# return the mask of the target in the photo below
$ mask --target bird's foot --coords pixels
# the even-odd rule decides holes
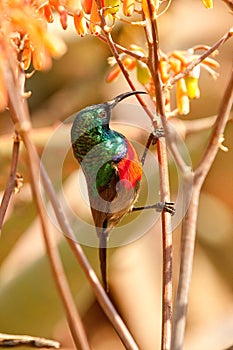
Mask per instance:
[[[153,145],[156,144],[157,140],[162,137],[165,137],[165,133],[163,128],[161,127],[156,129],[152,132],[153,138],[152,143]]]
[[[162,128],[158,128],[155,130],[150,134],[142,157],[141,160],[142,165],[144,165],[145,161],[149,148],[151,145],[155,145],[157,143],[158,139],[165,136],[164,129]]]
[[[175,203],[173,202],[158,202],[152,205],[150,205],[139,207],[133,207],[132,211],[136,211],[148,209],[154,209],[158,212],[162,212],[164,211],[169,213],[173,216],[175,213],[175,209],[174,207]]]
[[[174,206],[176,204],[173,202],[158,202],[154,204],[154,207],[157,212],[161,212],[164,211],[169,213],[173,216],[175,214],[175,210]]]

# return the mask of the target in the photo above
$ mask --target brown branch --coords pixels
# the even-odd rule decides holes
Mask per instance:
[[[229,10],[233,11],[233,0],[221,0],[231,9]]]
[[[76,345],[77,349],[88,350],[90,349],[81,319],[76,309],[63,268],[57,248],[56,244],[54,244],[53,239],[48,229],[47,218],[41,198],[40,190],[38,185],[39,181],[39,163],[34,156],[34,145],[31,140],[30,135],[30,119],[26,100],[21,95],[22,87],[20,83],[22,80],[20,74],[25,74],[18,69],[19,74],[19,78],[17,81],[14,76],[15,66],[17,64],[10,55],[7,45],[5,45],[4,50],[6,57],[4,72],[4,76],[6,83],[9,99],[9,108],[12,119],[15,124],[16,131],[18,132],[21,137],[26,149],[28,158],[28,166],[31,178],[31,187],[41,223],[44,240],[54,277],[61,299],[63,303],[74,342]]]
[[[48,348],[46,349],[53,348],[58,349],[60,346],[59,342],[49,339],[42,338],[40,337],[36,337],[25,335],[13,335],[2,333],[0,333],[0,347],[17,347],[21,346],[25,347],[26,346],[30,347],[43,348]]]
[[[162,232],[163,254],[163,264],[162,297],[162,325],[161,348],[163,350],[171,350],[171,339],[172,331],[171,333],[172,317],[172,239],[171,218],[170,214],[163,212],[162,215]],[[158,116],[160,116],[163,127],[166,134],[167,128],[167,124],[163,99],[162,85],[160,79],[158,65],[159,67],[159,50],[157,26],[152,6],[150,0],[147,0],[147,3],[150,16],[150,27],[151,33],[146,34],[149,49],[148,64],[154,81],[156,102],[156,109]],[[170,202],[170,190],[168,168],[168,164],[166,144],[160,141],[160,138],[157,143],[157,149],[159,164],[160,182],[161,202]],[[151,42],[150,34],[152,34],[152,40]]]
[[[216,121],[207,147],[194,173],[194,181],[190,204],[183,225],[181,243],[181,253],[180,272],[177,295],[175,304],[174,317],[173,339],[172,341],[173,345],[172,349],[179,350],[183,348],[184,337],[187,313],[188,300],[191,280],[193,261],[195,241],[198,210],[200,192],[204,181],[211,167],[219,149],[219,140],[224,131],[229,115],[233,99],[233,71],[232,69],[231,77],[227,86],[223,97],[221,103]]]
[[[216,121],[214,126],[213,131],[208,144],[206,150],[197,167],[195,171],[195,180],[202,185],[204,181],[217,154],[220,144],[220,138],[224,131],[227,122],[229,117],[230,111],[232,106],[233,96],[233,67],[232,69],[231,76],[221,103]]]
[[[10,202],[11,197],[15,187],[16,174],[18,163],[19,156],[20,140],[19,138],[16,134],[14,138],[12,153],[11,162],[10,174],[7,186],[2,198],[0,209],[0,232],[2,229],[2,227],[5,215]]]
[[[134,51],[126,48],[121,45],[114,42],[113,45],[114,43],[115,48],[121,52],[134,58],[142,62],[147,63],[148,58],[142,55],[138,54]],[[105,35],[99,34],[98,37],[100,39],[106,43],[107,43],[107,39]]]
[[[182,78],[184,78],[189,72],[193,70],[193,68],[199,64],[206,58],[209,56],[221,46],[229,39],[233,36],[233,28],[230,28],[229,31],[224,34],[212,47],[207,50],[200,56],[195,60],[190,63],[185,70],[179,73],[169,80],[168,81],[165,87],[166,88],[171,88],[176,82]]]

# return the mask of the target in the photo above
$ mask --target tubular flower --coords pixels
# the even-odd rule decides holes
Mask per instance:
[[[189,99],[187,89],[185,82],[185,81],[183,78],[179,80],[176,85],[176,101],[179,114],[187,115],[188,114],[190,110]]]
[[[126,16],[131,16],[133,14],[135,7],[135,0],[124,0],[123,3],[123,14]]]
[[[212,58],[206,57],[200,64],[196,66],[185,76],[176,82],[176,107],[179,114],[187,115],[190,110],[190,100],[200,98],[199,80],[202,67],[214,78],[218,77],[215,69],[219,67],[218,62]],[[208,47],[204,46],[197,46],[199,47],[192,48],[185,51],[174,51],[166,55],[160,51],[160,58],[158,68],[161,81],[164,85],[164,99],[166,108],[170,109],[170,91],[169,80],[178,74],[183,72],[188,67],[190,63],[196,60],[200,56],[195,52],[198,50],[208,50]],[[136,69],[136,75],[137,81],[143,85],[148,93],[153,99],[155,92],[154,83],[149,69],[146,63],[146,54],[142,48],[131,44],[132,57],[121,53],[120,57],[123,64],[128,71]],[[113,82],[118,78],[121,72],[120,68],[114,59],[110,58],[108,63],[113,67],[107,77],[107,82]],[[142,58],[137,59],[134,57],[135,53]]]
[[[195,67],[183,78],[179,80],[176,84],[176,99],[177,107],[179,114],[189,114],[189,99],[196,99],[200,97],[199,80],[201,69],[202,68],[206,69],[212,76],[213,78],[217,78],[217,73],[213,70],[219,67],[219,63],[212,58],[208,57],[202,61],[202,63]],[[192,48],[186,51],[174,51],[166,56],[163,56],[162,61],[160,61],[160,73],[162,82],[166,84],[169,78],[180,73],[186,69],[190,63],[196,60],[199,56],[195,51],[197,50]],[[206,46],[204,49],[208,49]],[[163,62],[166,61],[166,64]]]
[[[99,11],[96,0],[28,0],[32,6],[33,3],[49,24],[54,21],[53,12],[55,12],[59,15],[61,24],[64,30],[68,25],[67,19],[69,15],[73,17],[74,25],[78,35],[83,36],[86,34],[97,35],[101,34],[101,20]],[[147,0],[101,0],[100,2],[103,15],[105,22],[105,30],[111,31],[114,25],[119,18],[120,9],[124,16],[130,17],[136,13],[143,12],[146,18],[150,18],[149,8],[148,10]],[[153,13],[153,19],[157,16],[161,2],[158,0],[150,0],[151,9]]]
[[[78,9],[74,14],[74,22],[75,28],[77,32],[77,34],[81,36],[82,38],[86,33],[87,35],[87,23],[86,23],[84,11],[82,9]]]

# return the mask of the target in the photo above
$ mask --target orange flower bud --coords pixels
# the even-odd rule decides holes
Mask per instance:
[[[90,14],[91,13],[92,3],[92,2],[96,0],[82,0],[82,5],[83,9],[86,14]]]
[[[182,65],[186,66],[187,62],[187,58],[185,57],[185,53],[181,51],[176,50],[172,52],[172,57],[173,57],[178,60],[182,63]]]
[[[133,70],[136,66],[136,60],[130,57],[126,57],[122,59],[122,62],[127,69],[129,70]]]
[[[119,76],[121,71],[119,67],[118,66],[114,68],[108,75],[106,79],[107,84],[108,83],[116,81]]]
[[[159,68],[161,79],[163,83],[167,82],[167,81],[169,78],[169,72],[168,74],[169,67],[168,62],[165,60],[161,60],[159,63]]]
[[[68,26],[67,21],[67,13],[65,9],[61,9],[61,11],[59,11],[60,17],[60,22],[62,26],[62,27],[64,30],[67,29],[67,24]],[[60,9],[60,6],[59,7]]]
[[[101,30],[100,26],[97,24],[100,24],[100,18],[97,5],[95,0],[93,0],[92,5],[90,19],[90,25],[89,27],[90,33],[96,35],[100,34]]]
[[[81,10],[77,10],[74,14],[73,19],[74,17],[74,22],[75,28],[77,32],[77,34],[83,37],[86,33],[87,35],[87,25],[86,20],[84,16],[84,12]]]
[[[177,106],[179,114],[187,115],[189,113],[190,109],[190,105],[186,87],[185,80],[184,79],[180,79],[176,84],[176,98]]]
[[[126,16],[131,16],[133,14],[135,6],[135,0],[124,0],[123,3],[123,14]]]
[[[32,55],[32,59],[33,65],[36,70],[47,70],[51,68],[52,62],[51,58],[48,54],[43,47],[37,48],[35,48]]]
[[[43,6],[44,15],[48,23],[52,23],[54,19],[53,16],[51,8],[49,4],[47,4]]]
[[[181,61],[175,58],[171,57],[169,60],[170,67],[172,71],[176,74],[180,72],[181,70],[181,65],[182,67]]]

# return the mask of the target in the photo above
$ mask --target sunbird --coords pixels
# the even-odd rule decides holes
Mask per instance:
[[[107,250],[107,242],[109,235],[112,230],[126,214],[132,211],[134,204],[137,200],[139,193],[142,176],[142,164],[134,147],[130,141],[122,134],[110,128],[109,124],[112,110],[119,102],[132,95],[147,93],[143,91],[131,91],[119,95],[110,101],[99,104],[89,106],[78,112],[73,123],[71,131],[71,139],[74,156],[80,164],[86,179],[91,210],[95,226],[99,240],[99,252],[100,266],[103,284],[105,291],[108,291],[108,287],[106,270]],[[165,204],[160,211],[164,210],[171,211],[171,209],[167,208]]]

